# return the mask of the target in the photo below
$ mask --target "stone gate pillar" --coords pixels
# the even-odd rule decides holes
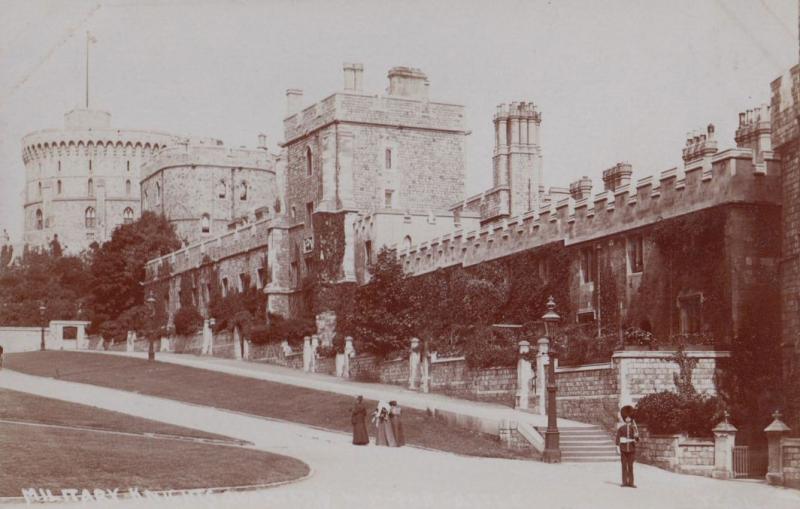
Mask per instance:
[[[417,390],[417,380],[419,376],[420,358],[420,340],[417,338],[412,338],[409,357],[409,389],[413,390]]]
[[[543,337],[538,340],[538,350],[536,372],[536,390],[538,395],[539,413],[541,415],[546,415],[546,405],[547,391],[546,382],[547,378],[546,373],[547,366],[549,362],[549,338]]]
[[[311,338],[305,335],[303,345],[303,368],[304,372],[311,372],[311,361],[312,355],[311,342]]]
[[[529,409],[530,384],[534,377],[531,362],[526,358],[530,351],[530,343],[524,339],[518,342],[519,348],[519,356],[517,364],[517,377],[516,408],[521,409]]]
[[[351,336],[345,337],[344,358],[343,378],[350,378],[350,365],[351,359],[357,354],[353,345],[353,339]]]
[[[318,335],[314,334],[311,338],[311,344],[310,367],[310,372],[315,373],[317,369],[317,355],[318,349],[320,345],[320,340]]]
[[[728,422],[728,414],[726,410],[724,418],[713,430],[714,436],[714,468],[712,472],[712,477],[719,479],[728,479],[733,478],[733,450],[737,428]]]
[[[785,482],[783,470],[783,455],[781,443],[783,436],[788,433],[791,429],[781,420],[782,414],[776,410],[773,414],[774,420],[765,430],[768,440],[768,470],[766,476],[767,482],[772,485],[784,485]]]

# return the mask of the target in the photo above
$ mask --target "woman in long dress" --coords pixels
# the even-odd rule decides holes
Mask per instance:
[[[390,407],[389,418],[395,439],[397,448],[406,444],[403,426],[401,418],[401,409],[395,400],[389,402]]]
[[[383,446],[396,447],[396,442],[389,418],[390,406],[381,400],[373,414],[373,421],[376,425],[376,445]]]
[[[353,445],[369,445],[369,438],[366,421],[367,417],[367,410],[363,403],[363,397],[359,395],[353,408],[351,411],[351,421],[353,428]]]

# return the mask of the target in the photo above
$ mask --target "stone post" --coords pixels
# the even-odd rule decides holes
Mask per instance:
[[[431,355],[430,351],[427,347],[427,341],[423,350],[421,358],[421,365],[420,388],[423,393],[430,393],[431,363]]]
[[[311,339],[309,336],[305,336],[303,346],[303,368],[304,372],[311,372],[311,360],[312,354],[311,343]]]
[[[207,354],[211,352],[212,338],[212,334],[210,320],[204,320],[204,323],[202,333],[203,341],[201,349],[201,354]]]
[[[533,372],[530,361],[526,357],[530,350],[530,343],[524,339],[518,342],[519,348],[519,356],[517,366],[517,377],[516,408],[525,410],[529,408],[530,383],[533,378]]]
[[[132,331],[128,331],[126,341],[126,352],[130,353],[134,351],[135,334],[136,333]]]
[[[420,361],[420,340],[417,338],[411,338],[411,345],[409,357],[409,389],[413,390],[417,390],[417,379],[419,375]]]
[[[538,350],[536,372],[536,390],[538,395],[539,411],[539,415],[546,415],[546,407],[547,389],[546,384],[547,380],[546,371],[546,367],[549,362],[549,338],[543,337],[538,340]]]
[[[773,414],[774,421],[764,430],[766,432],[768,441],[768,470],[766,476],[767,482],[772,485],[784,485],[783,458],[782,447],[781,442],[784,435],[791,430],[781,419],[782,415],[777,409]]]
[[[311,338],[311,344],[310,367],[310,372],[315,373],[317,369],[317,361],[318,349],[320,345],[320,340],[318,335],[314,334]]]
[[[353,338],[348,335],[345,339],[344,355],[344,359],[343,378],[350,378],[350,359],[356,355],[356,352],[353,345]]]
[[[712,472],[712,477],[719,479],[728,479],[733,478],[733,450],[737,428],[728,422],[729,415],[726,410],[723,420],[712,430],[714,434],[714,468]]]

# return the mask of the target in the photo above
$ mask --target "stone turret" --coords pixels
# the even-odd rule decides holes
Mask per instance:
[[[538,208],[541,203],[541,196],[544,190],[542,171],[542,158],[540,144],[540,134],[541,116],[533,102],[522,102],[498,105],[494,118],[495,132],[495,146],[493,160],[493,183],[495,188],[508,187],[510,191],[509,215],[515,216]]]

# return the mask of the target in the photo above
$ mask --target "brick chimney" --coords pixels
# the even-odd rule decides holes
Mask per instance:
[[[592,188],[593,187],[592,180],[585,175],[578,180],[570,184],[569,189],[569,193],[571,197],[575,200],[579,200],[590,197]]]
[[[428,100],[428,80],[426,75],[420,69],[405,67],[394,67],[388,71],[389,87],[389,96],[403,97],[420,100]]]
[[[343,63],[344,86],[344,90],[352,92],[363,92],[363,64],[357,63]]]
[[[613,192],[622,187],[629,185],[632,173],[632,166],[628,163],[618,163],[613,167],[604,171],[603,174],[604,190]]]
[[[300,111],[302,103],[303,95],[303,91],[300,89],[286,89],[287,107],[287,116],[291,116]]]

